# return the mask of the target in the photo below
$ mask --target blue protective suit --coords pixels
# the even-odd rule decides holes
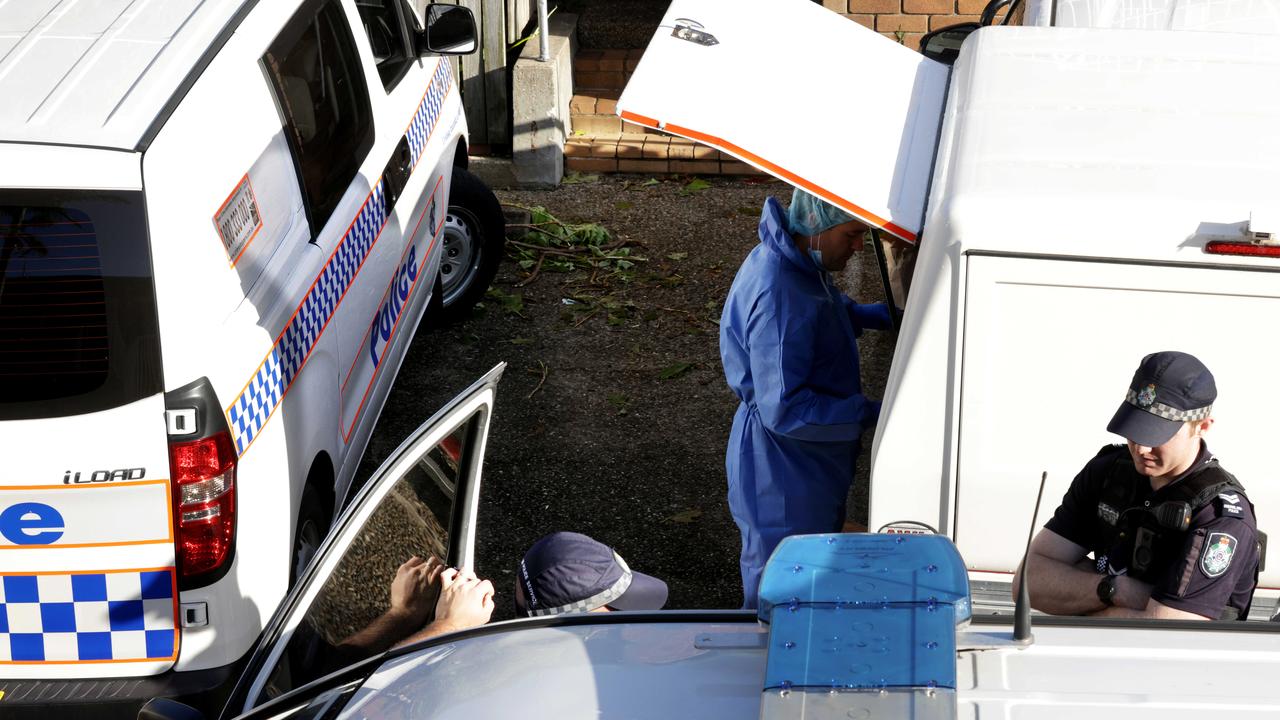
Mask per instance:
[[[793,244],[781,205],[773,197],[766,199],[759,226],[760,244],[752,250],[736,275],[721,318],[720,351],[728,385],[740,399],[726,453],[729,506],[742,537],[741,567],[745,608],[756,608],[758,582],[763,566],[778,543],[787,535],[838,531],[843,524],[845,500],[852,481],[861,432],[876,422],[880,404],[862,396],[856,339],[864,328],[885,329],[892,327],[887,305],[858,305],[833,286],[827,272]]]

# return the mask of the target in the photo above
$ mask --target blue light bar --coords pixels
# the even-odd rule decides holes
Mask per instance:
[[[813,689],[827,691],[906,689],[954,689],[956,680],[956,629],[970,620],[971,610],[967,572],[960,554],[946,537],[934,535],[843,534],[795,536],[785,539],[770,558],[761,581],[759,618],[771,626],[764,689],[781,691]]]

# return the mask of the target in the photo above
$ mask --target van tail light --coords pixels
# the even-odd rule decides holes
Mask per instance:
[[[230,434],[224,430],[205,438],[189,441],[170,441],[169,450],[177,562],[180,584],[189,587],[201,584],[190,582],[222,570],[232,555],[236,526],[236,454]]]
[[[1204,251],[1209,254],[1263,257],[1280,257],[1280,245],[1268,244],[1261,244],[1249,242],[1225,241],[1211,241],[1205,244]]]

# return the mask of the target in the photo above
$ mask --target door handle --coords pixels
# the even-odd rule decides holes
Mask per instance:
[[[400,197],[412,171],[412,157],[407,138],[402,136],[396,148],[383,171],[383,180],[385,184],[386,205],[388,216]]]

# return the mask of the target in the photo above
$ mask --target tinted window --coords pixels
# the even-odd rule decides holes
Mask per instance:
[[[373,624],[390,608],[390,589],[399,566],[414,555],[425,558],[431,555],[453,563],[450,544],[457,484],[483,415],[477,413],[416,461],[385,494],[327,578],[288,643],[282,657],[270,673],[264,699],[274,698],[337,669],[378,653],[409,637],[433,618],[434,597],[422,604],[431,610],[410,626]],[[379,627],[387,628],[387,632],[369,633]]]
[[[368,36],[381,80],[385,89],[390,90],[406,72],[413,58],[400,14],[402,0],[357,0],[357,6],[365,31]]]
[[[0,420],[50,417],[99,411],[162,392],[158,330],[142,193],[0,190]]]
[[[354,48],[352,36],[341,8],[332,0],[318,5],[313,3],[299,13],[276,39],[264,57],[264,63],[271,78],[283,113],[285,130],[294,154],[307,203],[313,238],[318,235],[358,171],[373,142],[372,114],[362,68]]]

